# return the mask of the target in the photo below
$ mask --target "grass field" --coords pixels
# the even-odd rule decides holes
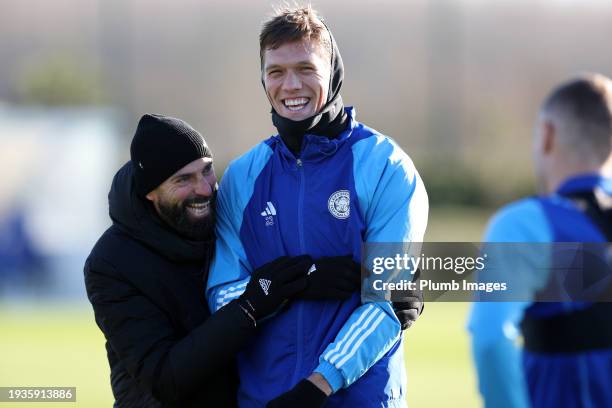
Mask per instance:
[[[41,306],[39,310],[9,312],[5,309],[0,314],[0,386],[77,386],[77,403],[51,403],[52,407],[82,407],[86,408],[111,407],[113,401],[109,384],[109,371],[104,348],[104,339],[94,323],[92,314],[85,308],[68,308],[64,306]],[[468,340],[463,329],[467,305],[462,303],[427,304],[425,315],[405,334],[406,358],[409,379],[408,398],[410,407],[474,407],[478,405],[474,377],[469,359]],[[40,408],[51,404],[35,403],[0,403],[0,407],[9,406]]]
[[[475,376],[472,366],[469,348],[469,339],[465,330],[465,322],[469,304],[465,303],[452,303],[433,303],[427,304],[424,313],[411,329],[405,333],[405,353],[408,378],[408,403],[410,408],[478,407],[480,405]]]
[[[109,370],[105,352],[103,336],[95,325],[90,307],[86,305],[53,305],[41,303],[15,309],[0,305],[0,386],[77,386],[77,403],[0,403],[0,407],[37,408],[51,406],[56,408],[77,406],[86,408],[111,407],[113,400],[109,384]],[[480,405],[469,350],[469,343],[464,326],[469,305],[464,303],[429,303],[426,307],[424,314],[405,335],[406,353],[406,363],[408,370],[408,400],[410,408],[431,407],[476,407]],[[478,241],[488,212],[452,209],[433,210],[431,214],[427,239],[431,241]]]
[[[111,407],[113,402],[109,384],[109,370],[104,347],[104,339],[94,322],[92,313],[86,305],[79,306],[47,305],[42,304],[38,306],[31,305],[25,310],[9,311],[4,307],[0,313],[0,386],[77,386],[77,403],[0,403],[0,407],[9,406],[41,408],[45,406],[62,407]]]

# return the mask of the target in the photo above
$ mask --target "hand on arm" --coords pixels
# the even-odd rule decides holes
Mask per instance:
[[[403,330],[409,329],[421,314],[424,308],[424,300],[422,291],[418,289],[414,290],[409,290],[407,289],[400,292],[398,291],[394,292],[393,297],[394,301],[392,302],[394,311],[400,323],[402,331]],[[420,270],[417,269],[412,282],[418,282],[420,274]]]
[[[361,278],[361,266],[353,260],[351,255],[321,258],[315,261],[306,279],[306,288],[302,291],[297,293],[296,298],[310,300],[345,300],[351,297],[355,291],[360,290]],[[422,292],[418,290],[413,291],[407,290],[400,294],[394,293],[393,308],[403,330],[408,329],[417,319],[422,312],[424,306]],[[418,280],[418,270],[414,278]]]
[[[360,265],[354,261],[351,255],[328,257],[321,258],[315,261],[310,269],[306,279],[306,288],[301,292],[297,294],[297,298],[311,300],[345,300],[351,297],[360,287],[361,276]]]
[[[275,312],[288,300],[305,289],[307,285],[307,274],[313,260],[307,255],[296,257],[281,257],[259,268],[253,272],[244,292],[237,300],[240,304],[252,317],[256,321]]]

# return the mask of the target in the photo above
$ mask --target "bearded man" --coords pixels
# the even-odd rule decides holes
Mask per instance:
[[[85,264],[85,284],[98,326],[105,335],[115,407],[235,407],[238,382],[234,360],[235,355],[256,334],[255,320],[273,313],[299,292],[309,291],[324,299],[347,299],[359,286],[359,269],[356,264],[338,259],[326,259],[336,267],[326,275],[324,282],[306,274],[315,261],[306,255],[278,258],[255,271],[254,279],[241,296],[211,315],[204,296],[204,289],[214,248],[215,199],[217,187],[212,155],[202,135],[182,120],[164,116],[147,114],[141,118],[131,145],[131,159],[115,175],[109,195],[109,212],[113,223],[97,242]],[[267,282],[265,293],[259,285],[260,281]],[[247,310],[243,305],[256,308],[257,314]]]

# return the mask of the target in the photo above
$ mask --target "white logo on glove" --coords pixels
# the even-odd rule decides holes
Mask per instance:
[[[260,280],[259,278],[259,283],[266,296],[268,295],[268,291],[271,284],[271,281],[266,279],[261,278]]]

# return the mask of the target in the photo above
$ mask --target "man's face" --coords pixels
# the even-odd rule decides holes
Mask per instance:
[[[326,103],[330,79],[330,65],[328,53],[317,43],[306,40],[284,43],[276,49],[266,49],[264,53],[263,79],[266,93],[275,111],[281,116],[294,121],[299,121],[317,114]]]
[[[214,172],[212,158],[201,158],[190,163],[182,168],[170,177],[154,190],[146,195],[146,198],[152,201],[157,212],[161,218],[183,236],[193,240],[202,240],[211,236],[214,226],[214,207],[217,188],[217,180]]]

